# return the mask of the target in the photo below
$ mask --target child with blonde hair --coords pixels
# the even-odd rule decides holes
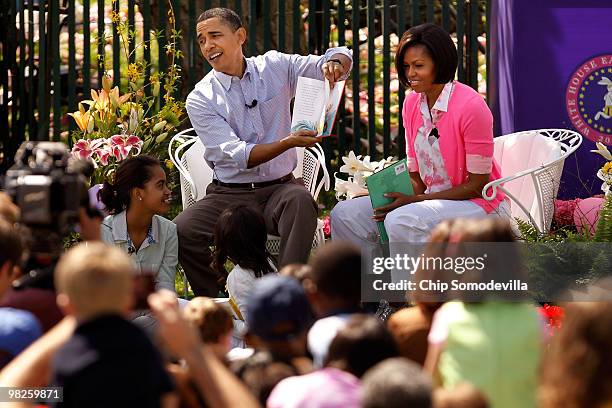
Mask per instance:
[[[166,406],[174,401],[173,384],[164,368],[160,354],[142,331],[126,319],[133,302],[133,281],[134,267],[129,257],[118,248],[99,243],[80,244],[71,249],[60,259],[55,272],[58,305],[66,314],[76,317],[77,326],[72,336],[58,351],[52,363],[52,386],[63,387],[63,407],[89,407],[128,406],[151,407]],[[100,392],[100,385],[108,382],[112,378],[112,392]]]

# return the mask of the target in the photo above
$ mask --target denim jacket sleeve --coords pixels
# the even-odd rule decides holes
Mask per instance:
[[[164,252],[162,260],[156,279],[156,289],[167,289],[175,292],[175,281],[176,269],[178,261],[178,239],[176,225],[172,222],[165,222],[163,228],[164,233],[162,235],[164,242]]]

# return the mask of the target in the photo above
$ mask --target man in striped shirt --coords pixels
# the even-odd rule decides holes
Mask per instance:
[[[196,31],[201,52],[213,68],[196,86],[187,98],[186,107],[192,125],[205,146],[204,159],[214,171],[213,183],[208,186],[206,196],[175,218],[179,237],[179,259],[196,295],[217,296],[218,278],[210,268],[211,255],[209,247],[215,223],[220,213],[226,208],[236,204],[250,204],[258,207],[264,215],[268,232],[281,236],[280,266],[291,263],[307,261],[316,227],[317,206],[308,191],[293,178],[292,172],[298,163],[295,147],[311,147],[319,141],[314,132],[304,131],[290,133],[291,115],[289,106],[295,94],[298,76],[320,79],[327,78],[331,83],[347,78],[353,63],[349,49],[342,47],[329,49],[323,56],[310,56],[291,55],[270,51],[260,56],[245,58],[241,49],[247,38],[246,32],[238,15],[229,9],[216,8],[205,11],[198,19]]]

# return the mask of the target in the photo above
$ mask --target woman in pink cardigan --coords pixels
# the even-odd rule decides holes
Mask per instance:
[[[454,80],[458,59],[456,48],[449,34],[435,24],[424,24],[412,28],[403,35],[398,46],[395,62],[400,82],[413,90],[405,99],[402,114],[406,135],[407,161],[415,195],[409,196],[391,192],[387,196],[395,199],[391,204],[373,210],[367,196],[341,202],[331,211],[332,238],[352,241],[363,248],[378,241],[375,221],[383,221],[391,243],[411,243],[426,242],[433,227],[443,220],[458,217],[483,217],[489,215],[509,216],[509,207],[502,192],[498,190],[496,200],[486,202],[481,196],[482,188],[490,181],[500,178],[499,168],[493,157],[493,122],[492,115],[484,99],[473,89]]]

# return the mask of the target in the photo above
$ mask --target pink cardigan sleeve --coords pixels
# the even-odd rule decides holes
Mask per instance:
[[[402,118],[405,131],[406,149],[406,156],[407,164],[409,172],[419,172],[417,159],[414,151],[413,144],[411,137],[412,127],[411,121],[412,109],[415,103],[418,103],[418,96],[416,99],[414,93],[405,98],[402,113]]]
[[[462,126],[466,157],[466,167],[468,172],[476,174],[486,174],[491,173],[492,169],[494,148],[493,135],[493,118],[491,112],[483,98],[479,97],[474,97],[469,100],[464,108],[463,122]]]

